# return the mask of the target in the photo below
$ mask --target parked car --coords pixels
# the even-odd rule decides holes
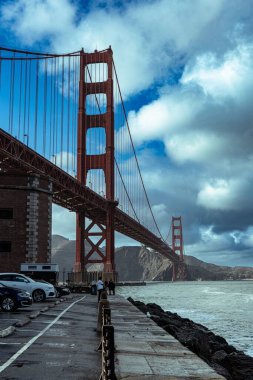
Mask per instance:
[[[0,306],[3,311],[8,312],[15,311],[17,308],[24,307],[28,306],[32,304],[32,298],[29,292],[27,292],[23,290],[10,287],[4,285],[4,284],[0,283]]]
[[[58,298],[64,296],[69,295],[71,293],[69,288],[66,286],[57,285],[56,287],[55,285],[56,293],[57,291],[57,296]]]
[[[54,285],[54,286],[56,293],[56,297],[59,298],[63,296],[68,295],[71,293],[69,288],[65,285]],[[37,280],[35,281],[46,283],[44,284],[49,284],[50,286],[50,283],[46,281],[41,279],[42,280]]]
[[[17,273],[0,273],[0,282],[5,285],[14,288],[20,289],[26,291],[30,293],[32,297],[34,302],[40,302],[46,299],[56,297],[56,292],[54,286],[48,283],[38,282],[24,275]]]

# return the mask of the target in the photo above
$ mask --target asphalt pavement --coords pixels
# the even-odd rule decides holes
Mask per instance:
[[[101,353],[97,351],[100,339],[95,331],[97,315],[97,306],[96,297],[84,294],[67,296],[61,301],[51,300],[40,304],[34,303],[31,307],[20,309],[13,313],[0,312],[0,333],[9,329],[15,329],[0,339],[0,379],[20,380],[73,379],[94,380],[98,379],[101,372]]]

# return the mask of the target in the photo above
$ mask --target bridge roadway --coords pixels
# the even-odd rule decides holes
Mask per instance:
[[[0,313],[0,331],[5,327],[18,321],[28,321],[26,316],[35,317],[29,323],[19,327],[10,335],[0,339],[0,378],[4,380],[10,379],[15,380],[53,380],[57,379],[66,380],[99,380],[101,368],[101,352],[96,351],[101,337],[93,330],[96,326],[97,304],[97,297],[89,294],[67,296],[64,301],[56,303],[52,301],[43,304],[34,304],[29,308],[22,309],[14,313]],[[121,296],[109,296],[115,335],[115,371],[117,380],[123,379],[134,380],[185,380],[189,379],[202,380],[220,380],[225,379],[216,373],[205,363],[194,354],[186,349],[176,340],[159,327],[149,318]],[[38,314],[38,310],[44,311]]]
[[[36,152],[0,128],[0,174],[7,172],[36,173],[46,177],[52,181],[53,187],[53,202],[72,211],[85,213],[86,217],[104,225],[106,221],[108,207],[110,207],[110,202],[81,183],[64,171],[41,156]],[[168,245],[152,232],[117,207],[115,209],[115,230],[134,239],[160,253],[175,263],[179,262],[179,257]]]

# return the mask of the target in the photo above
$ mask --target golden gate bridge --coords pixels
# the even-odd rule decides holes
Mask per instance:
[[[47,180],[51,187],[51,194],[53,202],[76,213],[76,259],[74,271],[78,273],[83,271],[88,264],[103,263],[105,273],[115,273],[114,258],[115,230],[130,237],[160,253],[174,262],[174,277],[183,278],[185,274],[185,267],[183,262],[181,218],[173,218],[172,248],[163,238],[152,210],[142,176],[129,126],[125,107],[111,48],[86,54],[83,50],[66,54],[52,54],[0,48],[0,93],[1,115],[0,144],[0,173],[2,190],[14,189],[8,179],[21,175],[36,175]],[[28,261],[35,261],[35,256],[29,255]],[[85,240],[89,243],[90,249],[85,249]]]

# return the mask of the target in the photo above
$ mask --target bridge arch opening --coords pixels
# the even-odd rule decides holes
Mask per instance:
[[[86,154],[89,155],[97,155],[104,154],[106,150],[106,137],[105,128],[101,127],[97,127],[93,128],[89,128],[87,131],[86,140]]]
[[[101,115],[106,113],[107,109],[107,97],[105,93],[99,93],[101,92],[94,94],[90,94],[86,96],[86,100],[85,104],[86,108],[86,115]]]
[[[101,63],[95,63],[89,64],[85,66],[85,77],[84,79],[85,83],[92,83],[99,82],[103,82],[108,80],[108,67],[107,63]]]
[[[86,185],[88,187],[92,190],[94,191],[101,196],[104,197],[106,196],[105,176],[103,169],[92,169],[87,172]]]

